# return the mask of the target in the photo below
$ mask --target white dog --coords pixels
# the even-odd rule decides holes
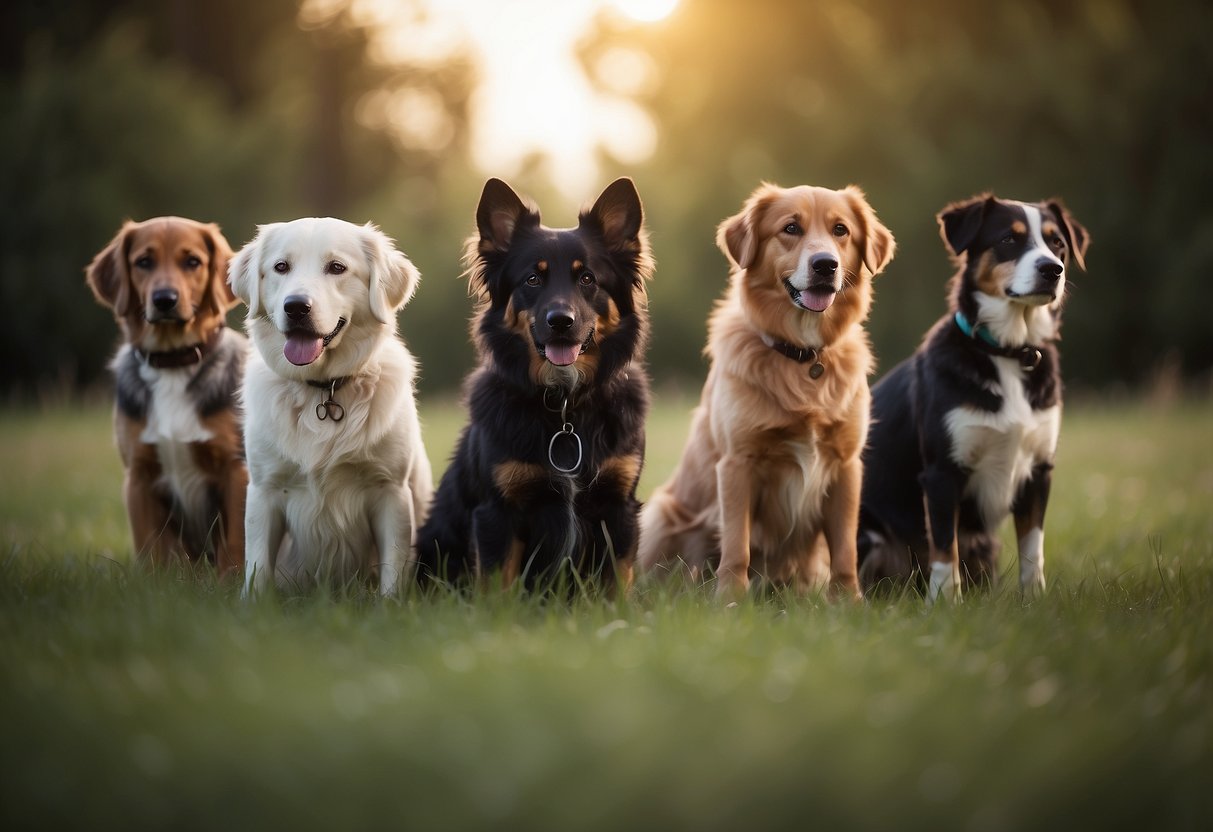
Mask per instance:
[[[395,594],[415,563],[410,547],[432,492],[431,470],[422,441],[414,397],[415,361],[396,334],[396,312],[412,295],[420,276],[409,260],[373,225],[360,226],[330,218],[308,218],[259,226],[257,236],[232,259],[228,279],[236,295],[248,305],[246,328],[256,348],[249,357],[242,389],[245,412],[245,441],[250,480],[247,498],[245,596],[265,590],[274,574],[280,587],[297,588],[377,575],[381,595]]]

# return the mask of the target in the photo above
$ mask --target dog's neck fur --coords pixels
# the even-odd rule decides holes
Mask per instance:
[[[973,295],[975,303],[975,313],[970,319],[974,327],[984,326],[999,344],[1010,347],[1029,345],[1040,345],[1057,338],[1058,323],[1050,306],[1031,306],[1012,302],[976,291]]]

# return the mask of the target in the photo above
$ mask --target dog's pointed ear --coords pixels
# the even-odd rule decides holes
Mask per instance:
[[[372,223],[367,223],[363,228],[363,244],[371,269],[369,285],[369,302],[372,315],[383,324],[394,324],[397,310],[407,303],[414,293],[420,278],[419,272],[407,257],[394,246],[393,242]]]
[[[739,213],[725,220],[718,226],[716,238],[717,245],[730,261],[743,270],[749,268],[757,257],[760,246],[759,227],[765,210],[778,195],[779,190],[777,186],[765,182],[752,193]]]
[[[248,314],[250,318],[258,316],[261,312],[260,287],[262,280],[262,259],[261,250],[267,236],[282,223],[273,223],[257,226],[257,235],[230,259],[228,267],[228,282],[235,296],[248,306]]]
[[[480,238],[479,248],[483,253],[508,251],[516,231],[520,226],[538,225],[540,218],[537,207],[522,200],[502,179],[490,178],[484,186],[477,210],[476,220]]]
[[[1059,221],[1061,229],[1073,254],[1077,265],[1085,271],[1085,256],[1090,240],[1090,236],[1088,232],[1071,214],[1059,198],[1054,198],[1046,201],[1046,207],[1055,214]]]
[[[138,224],[127,219],[108,245],[99,252],[85,270],[85,280],[99,303],[112,309],[116,317],[124,318],[130,310],[133,289],[131,282],[128,260],[130,236]]]
[[[621,177],[606,187],[590,209],[582,211],[578,221],[581,226],[592,226],[601,233],[608,250],[637,252],[642,249],[641,230],[643,226],[643,208],[634,182],[629,177]]]
[[[896,248],[896,243],[890,230],[880,222],[862,190],[858,186],[848,185],[843,191],[851,205],[853,211],[862,223],[863,263],[873,276],[880,274],[893,258]]]
[[[941,236],[950,253],[957,257],[965,252],[975,240],[987,211],[996,201],[992,194],[983,194],[966,200],[949,204],[937,215]]]
[[[202,308],[211,310],[220,319],[239,302],[228,283],[228,266],[233,254],[230,246],[216,223],[200,224],[206,242],[209,258],[209,277],[206,290],[202,299]]]

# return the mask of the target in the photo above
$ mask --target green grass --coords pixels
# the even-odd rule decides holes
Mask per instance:
[[[605,829],[866,828],[870,829],[1205,828],[1213,810],[1213,452],[1213,403],[1172,408],[1072,406],[1067,414],[1047,527],[1048,595],[1025,607],[1012,587],[928,611],[915,598],[881,599],[854,607],[777,596],[720,610],[701,593],[642,588],[626,603],[580,600],[567,607],[501,593],[468,601],[446,596],[383,604],[355,593],[246,603],[206,574],[147,575],[131,567],[120,495],[121,474],[104,411],[65,409],[0,413],[0,821],[5,828],[342,829],[359,827]],[[680,452],[692,401],[666,399],[651,418],[645,494],[668,473]],[[463,415],[447,402],[422,402],[427,442],[436,469],[444,465]],[[1014,573],[1013,547],[1002,558],[1007,576]]]

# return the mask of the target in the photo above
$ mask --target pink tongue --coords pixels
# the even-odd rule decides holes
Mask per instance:
[[[573,363],[578,356],[580,350],[580,346],[575,344],[569,345],[548,344],[545,348],[545,353],[548,360],[552,363],[559,366],[566,366]]]
[[[833,302],[835,293],[831,292],[815,291],[806,289],[799,293],[800,302],[807,308],[816,312],[822,312],[830,306]]]
[[[311,364],[319,357],[323,349],[323,339],[299,334],[291,334],[287,338],[284,348],[284,355],[292,364],[300,366]]]

